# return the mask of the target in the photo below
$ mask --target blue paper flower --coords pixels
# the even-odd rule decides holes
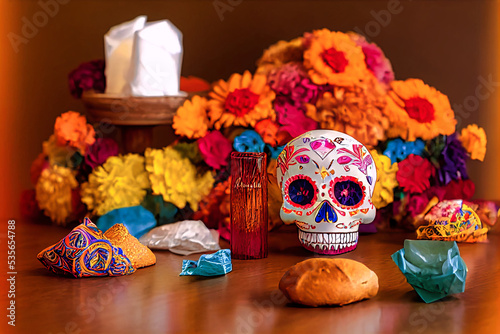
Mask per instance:
[[[100,217],[97,221],[97,227],[104,232],[116,224],[123,224],[128,230],[130,234],[137,238],[139,238],[157,225],[157,221],[152,213],[143,207],[139,205],[140,206],[126,207],[112,210]]]
[[[406,142],[399,138],[389,141],[386,150],[382,153],[390,158],[392,163],[398,162],[403,160],[411,154],[422,156],[425,148],[425,142],[419,138],[415,141],[410,142]]]
[[[234,139],[233,146],[236,151],[241,152],[264,152],[265,144],[260,135],[256,131],[252,130],[246,130]]]
[[[285,146],[286,145],[280,146],[279,146],[275,148],[268,144],[266,144],[266,153],[268,153],[272,159],[277,159],[280,154],[283,150]]]

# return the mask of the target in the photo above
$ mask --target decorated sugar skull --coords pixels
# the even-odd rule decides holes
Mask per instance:
[[[372,222],[375,216],[376,210],[371,200],[376,180],[376,166],[367,148],[350,136],[340,132],[329,130],[313,130],[294,139],[287,144],[277,160],[277,178],[284,198],[280,213],[281,219],[288,224],[295,223],[299,230],[299,240],[306,249],[321,254],[340,254],[354,250],[357,246],[359,225]]]

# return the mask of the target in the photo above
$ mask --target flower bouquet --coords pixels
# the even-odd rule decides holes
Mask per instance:
[[[256,72],[245,71],[214,83],[206,97],[194,96],[179,107],[173,119],[173,127],[178,138],[173,144],[162,149],[147,149],[144,156],[110,154],[105,161],[89,166],[86,152],[92,152],[97,140],[79,134],[75,141],[54,139],[51,146],[64,145],[82,156],[84,168],[70,164],[60,165],[48,150],[41,159],[51,175],[56,173],[59,177],[43,178],[44,185],[56,179],[65,184],[64,190],[67,198],[70,190],[80,189],[82,201],[91,212],[100,216],[111,209],[150,202],[148,195],[162,208],[172,208],[176,213],[202,220],[210,227],[219,227],[226,236],[229,219],[229,159],[231,151],[268,153],[268,173],[275,175],[276,160],[285,144],[294,137],[312,129],[330,129],[347,133],[369,147],[377,166],[378,178],[372,201],[385,219],[378,219],[379,227],[396,226],[416,229],[419,219],[429,207],[443,199],[469,199],[474,192],[474,184],[468,177],[465,162],[469,159],[484,160],[486,148],[485,130],[472,124],[457,133],[455,116],[447,96],[418,79],[395,80],[391,64],[379,47],[359,34],[317,30],[290,41],[281,41],[269,47],[258,60]],[[280,225],[281,193],[274,176],[269,176],[269,215],[271,228]],[[93,82],[104,78],[99,74],[88,73],[72,80],[70,86],[75,96],[85,89],[101,87]],[[44,196],[38,194],[38,179],[36,196],[41,209],[58,222],[64,214],[54,215]],[[81,123],[79,132],[90,134],[92,130]],[[101,67],[93,66],[94,71],[102,71]]]

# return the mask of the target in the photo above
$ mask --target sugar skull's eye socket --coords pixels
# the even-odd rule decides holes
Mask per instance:
[[[359,183],[350,179],[342,180],[335,183],[333,189],[333,194],[338,203],[344,206],[355,206],[359,204],[363,200],[364,194],[362,187]]]
[[[313,184],[308,179],[302,178],[298,178],[290,183],[288,187],[288,194],[291,201],[296,204],[300,206],[306,206],[311,204],[315,199],[315,188]]]
[[[298,162],[302,164],[304,164],[309,163],[310,159],[309,156],[305,155],[301,155],[296,158],[297,162]]]

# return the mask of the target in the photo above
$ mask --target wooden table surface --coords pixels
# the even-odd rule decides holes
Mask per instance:
[[[500,234],[492,232],[489,236],[489,244],[459,244],[460,251],[469,269],[465,292],[431,304],[425,304],[419,298],[389,256],[402,247],[404,239],[414,237],[412,233],[382,232],[371,235],[361,235],[358,248],[353,252],[339,256],[363,262],[378,275],[380,288],[377,297],[342,307],[309,308],[290,304],[278,289],[278,283],[285,270],[296,263],[315,256],[300,246],[294,226],[270,233],[269,257],[261,260],[233,260],[233,271],[225,276],[213,278],[179,277],[182,259],[199,259],[200,253],[184,257],[165,251],[156,251],[157,265],[139,270],[131,276],[75,279],[56,276],[43,267],[36,258],[37,252],[58,241],[70,231],[66,228],[17,221],[16,226],[16,327],[14,333],[272,333],[500,333]],[[2,298],[6,299],[6,280],[2,278]],[[2,252],[5,252],[5,234],[1,235]],[[6,316],[2,314],[2,330],[6,324]],[[6,300],[1,306],[5,313]]]

